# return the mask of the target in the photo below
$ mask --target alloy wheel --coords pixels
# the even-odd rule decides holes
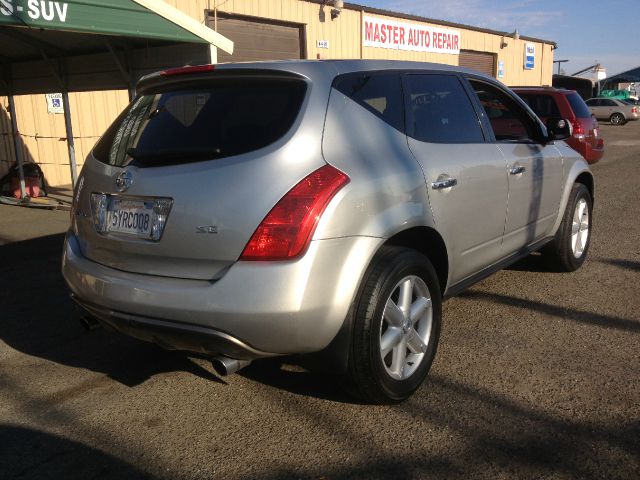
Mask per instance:
[[[589,211],[587,202],[584,198],[580,198],[576,205],[574,212],[572,224],[571,239],[572,251],[575,258],[580,258],[583,254],[586,247],[589,235]]]
[[[386,303],[380,330],[380,353],[384,367],[389,375],[396,380],[403,380],[408,378],[416,371],[423,360],[429,344],[433,322],[433,311],[430,293],[426,284],[419,276],[411,275],[399,281],[394,288]]]

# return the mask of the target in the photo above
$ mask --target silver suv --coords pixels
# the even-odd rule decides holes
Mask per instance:
[[[442,300],[541,247],[553,268],[571,272],[584,262],[589,246],[594,181],[585,160],[560,140],[570,135],[570,124],[561,118],[550,118],[544,126],[532,111],[500,83],[470,70],[436,64],[378,61],[298,61],[189,67],[161,72],[141,79],[135,100],[114,122],[87,158],[75,194],[71,226],[64,245],[63,272],[73,297],[93,321],[169,349],[181,349],[211,356],[219,372],[230,373],[261,357],[313,353],[317,363],[348,380],[350,391],[373,403],[396,402],[405,399],[422,383],[434,359],[440,333]]]

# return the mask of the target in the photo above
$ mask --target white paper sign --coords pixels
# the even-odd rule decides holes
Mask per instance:
[[[52,93],[50,94],[46,94],[47,108],[49,114],[63,114],[64,112],[62,97],[62,93]]]

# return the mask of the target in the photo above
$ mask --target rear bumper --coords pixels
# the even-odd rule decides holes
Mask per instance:
[[[223,354],[236,358],[249,359],[272,355],[315,352],[324,349],[340,330],[367,266],[383,239],[368,237],[351,237],[312,241],[307,253],[295,262],[238,262],[231,266],[223,277],[215,281],[179,279],[124,272],[92,262],[82,255],[75,234],[67,232],[62,263],[63,275],[76,301],[95,318],[121,332],[145,340],[153,341],[166,348],[195,351],[207,354]]]
[[[570,147],[577,151],[590,165],[597,162],[604,156],[604,140],[600,138],[595,139],[589,138],[588,140],[580,142],[580,141],[573,139],[567,141]]]
[[[71,294],[72,300],[98,322],[108,328],[129,336],[157,344],[162,347],[171,350],[182,350],[212,356],[221,354],[236,359],[251,360],[273,355],[255,349],[238,339],[226,333],[210,328],[164,320],[156,319],[114,311],[106,308],[88,304],[79,299],[75,294]]]

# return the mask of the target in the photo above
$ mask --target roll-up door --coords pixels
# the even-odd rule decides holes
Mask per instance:
[[[211,13],[208,18],[208,27],[213,28],[217,23],[217,32],[234,41],[234,54],[230,55],[220,50],[218,52],[218,63],[230,62],[299,59],[304,58],[303,31],[303,26],[300,25],[226,14],[218,12],[216,21]]]
[[[494,77],[496,76],[496,67],[495,54],[483,52],[467,51],[461,51],[459,55],[459,66],[473,69]]]

